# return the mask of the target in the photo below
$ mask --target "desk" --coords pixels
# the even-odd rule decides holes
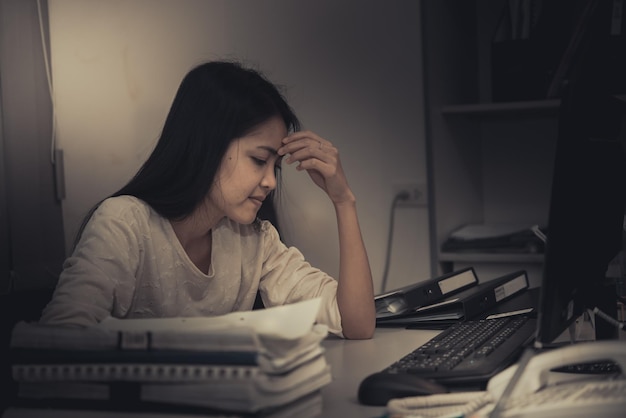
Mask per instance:
[[[382,407],[365,406],[358,403],[357,392],[360,382],[369,374],[380,371],[438,334],[441,331],[421,330],[406,330],[402,328],[377,328],[374,338],[370,340],[344,340],[332,337],[327,338],[323,344],[326,350],[326,357],[332,369],[333,381],[322,390],[323,400],[323,418],[349,418],[358,417],[369,418],[381,416],[386,409]]]
[[[402,328],[377,328],[374,338],[367,340],[345,340],[330,335],[323,343],[327,360],[331,367],[333,378],[332,382],[321,390],[323,403],[321,418],[372,418],[381,416],[386,411],[384,407],[365,406],[358,403],[357,392],[360,382],[369,374],[380,371],[414,349],[423,344],[440,332],[428,330],[406,330]],[[88,414],[90,418],[150,418],[156,415],[147,413],[114,413],[103,411],[98,412],[92,411]],[[37,417],[38,413],[31,414],[9,408],[2,417],[11,418]],[[81,412],[65,413],[61,411],[57,414],[48,412],[45,416],[49,418],[56,417],[63,418],[72,417],[81,418]],[[158,418],[189,418],[193,416],[186,414],[158,414]]]

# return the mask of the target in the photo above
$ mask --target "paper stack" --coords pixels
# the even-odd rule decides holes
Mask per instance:
[[[314,325],[319,299],[294,304],[250,312],[238,312],[213,318],[188,318],[107,320],[94,327],[80,329],[21,322],[13,330],[11,344],[12,377],[17,384],[17,406],[90,410],[131,411],[183,411],[200,412],[205,416],[249,416],[285,416],[285,410],[302,410],[298,402],[306,402],[308,411],[316,411],[313,405],[321,406],[320,389],[332,380],[321,343],[328,333],[324,325]],[[16,408],[12,412],[27,410]]]

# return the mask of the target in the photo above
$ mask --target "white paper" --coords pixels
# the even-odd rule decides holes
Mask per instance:
[[[490,238],[496,238],[528,230],[530,230],[530,225],[524,224],[468,224],[456,230],[451,233],[451,238],[462,240],[472,240]]]
[[[171,332],[180,331],[213,331],[223,329],[242,328],[253,329],[256,334],[288,339],[300,338],[310,332],[316,318],[321,302],[321,297],[296,303],[258,310],[229,313],[225,315],[210,317],[185,317],[163,318],[126,319],[106,318],[97,327],[117,331],[143,331],[160,332],[167,331]]]

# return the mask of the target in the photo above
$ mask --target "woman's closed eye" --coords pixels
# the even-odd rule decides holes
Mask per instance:
[[[268,164],[269,159],[265,159],[257,157],[251,157],[251,158],[255,164],[261,167],[266,166],[264,165]],[[278,158],[274,166],[274,171],[278,171],[282,170],[282,158]]]
[[[267,164],[267,160],[260,158],[255,157],[251,157],[251,158],[256,165],[260,166],[264,166]]]

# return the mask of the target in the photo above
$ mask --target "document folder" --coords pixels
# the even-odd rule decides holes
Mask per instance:
[[[421,282],[407,286],[376,296],[375,301],[377,316],[377,321],[384,321],[395,318],[403,317],[414,312],[419,308],[430,305],[463,290],[478,285],[478,280],[473,267],[469,267]]]
[[[493,308],[503,301],[528,289],[529,285],[526,271],[520,270],[474,286],[435,303],[415,309],[411,312],[384,322],[388,325],[403,325],[412,328],[431,328],[444,327],[456,322],[476,317],[480,314]]]

